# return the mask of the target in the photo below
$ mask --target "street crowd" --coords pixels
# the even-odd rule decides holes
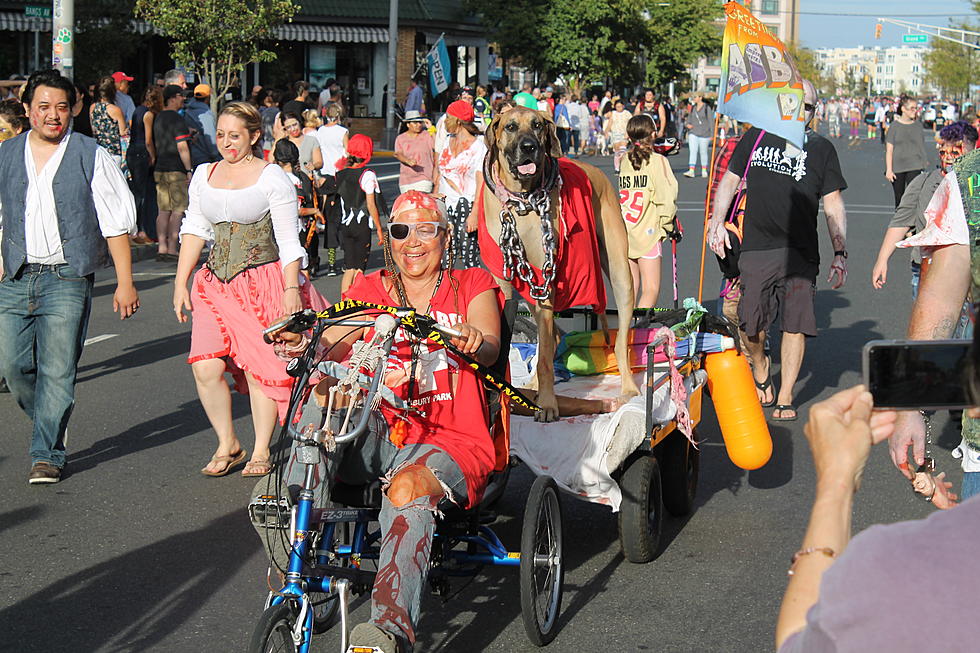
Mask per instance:
[[[281,315],[331,304],[310,283],[320,274],[341,275],[343,296],[444,312],[461,334],[453,341],[488,365],[499,353],[501,291],[484,269],[477,235],[479,194],[485,182],[488,130],[530,108],[547,119],[563,157],[613,156],[638,308],[657,306],[663,245],[676,230],[677,176],[707,178],[711,204],[706,240],[726,273],[721,293],[724,312],[740,326],[760,402],[774,421],[797,421],[794,387],[803,368],[807,339],[818,336],[814,293],[823,260],[832,289],[848,280],[847,220],[843,194],[847,187],[835,147],[848,124],[848,140],[881,139],[884,174],[894,188],[896,214],[884,234],[871,282],[878,288],[887,281],[888,260],[897,248],[910,248],[913,277],[910,338],[972,337],[971,304],[979,278],[976,225],[966,219],[972,180],[980,171],[976,128],[950,103],[932,118],[940,166],[925,142],[920,103],[914,98],[818,98],[813,85],[805,82],[803,100],[809,128],[802,149],[780,137],[716,114],[709,94],[697,91],[679,103],[648,89],[635,94],[564,92],[557,83],[512,90],[454,85],[426,105],[423,87],[414,81],[395,107],[401,129],[392,149],[399,168],[399,197],[385,198],[372,164],[376,147],[369,135],[350,132],[344,91],[333,79],[317,90],[301,79],[285,91],[255,87],[245,100],[213,102],[214,89],[175,70],[145,81],[118,71],[84,87],[50,71],[33,74],[16,98],[0,102],[0,160],[3,274],[0,297],[0,370],[18,403],[32,420],[30,484],[57,483],[68,461],[65,434],[74,401],[76,367],[86,335],[95,272],[111,259],[117,283],[112,306],[125,319],[141,308],[132,277],[130,246],[156,244],[158,261],[177,265],[173,301],[176,319],[193,323],[188,362],[218,446],[201,473],[222,477],[243,464],[242,476],[263,477],[273,471],[271,439],[288,406],[291,380],[281,359],[305,343],[264,344],[260,332]],[[407,442],[419,446],[375,453],[387,462],[369,473],[392,474],[392,498],[383,509],[392,521],[420,501],[434,512],[449,485],[460,502],[475,500],[494,460],[488,432],[470,447],[451,404],[483,411],[479,382],[436,378],[428,388],[414,382],[413,344],[404,342],[405,393],[433,393],[432,413],[444,419],[410,431]],[[834,603],[861,604],[841,577],[875,573],[873,554],[886,540],[869,536],[843,560],[850,527],[816,510],[792,569],[793,575],[777,634],[783,650],[838,650],[828,643],[840,632],[873,649],[880,624],[871,615],[842,624]],[[919,413],[872,413],[868,394],[855,387],[813,407],[808,432],[818,473],[818,497],[847,510],[872,442],[888,440],[895,466],[911,480],[923,456],[925,424]],[[411,648],[419,602],[394,591],[373,610],[373,621],[359,635],[385,651]],[[980,427],[965,413],[959,450],[965,475],[961,497],[980,492]],[[250,453],[234,431],[228,374],[249,397],[255,436]],[[968,513],[934,525],[954,542],[978,535]],[[667,159],[683,141],[688,147],[687,170],[676,176]],[[822,258],[817,233],[821,207],[834,252]],[[431,533],[429,522],[413,523],[407,540],[413,549]],[[396,542],[379,564],[405,570]],[[380,271],[369,265],[375,236],[385,256]],[[766,352],[767,335],[781,331],[779,352]],[[955,498],[939,476],[936,501]]]

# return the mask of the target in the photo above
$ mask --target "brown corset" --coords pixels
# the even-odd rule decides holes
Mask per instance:
[[[256,223],[246,224],[234,222],[221,222],[214,224],[214,241],[206,265],[219,280],[226,283],[245,270],[279,260],[279,251],[273,235],[271,213],[267,214]]]

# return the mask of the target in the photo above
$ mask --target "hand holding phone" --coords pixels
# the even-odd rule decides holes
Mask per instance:
[[[864,383],[873,395],[875,409],[912,410],[958,410],[971,407],[965,388],[965,375],[971,344],[969,340],[918,341],[893,340],[876,340],[866,344],[863,351]]]

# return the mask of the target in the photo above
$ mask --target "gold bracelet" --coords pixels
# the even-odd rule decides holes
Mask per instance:
[[[796,564],[801,557],[815,553],[821,553],[831,559],[835,559],[837,556],[836,552],[831,547],[808,547],[798,551],[791,557],[791,565],[787,572],[788,576],[793,576],[795,572],[794,568]]]
[[[284,292],[288,290],[293,289],[300,290],[300,287],[298,286],[289,286],[291,287],[286,287],[284,288]]]

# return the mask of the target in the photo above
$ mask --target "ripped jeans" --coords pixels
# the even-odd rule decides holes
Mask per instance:
[[[382,415],[374,411],[369,420],[368,431],[354,442],[341,445],[321,462],[314,481],[315,507],[323,507],[330,494],[323,479],[337,478],[348,484],[366,484],[381,478],[383,491],[379,521],[382,534],[377,574],[372,593],[371,622],[402,640],[402,650],[411,651],[416,639],[414,627],[419,618],[422,590],[426,579],[437,513],[451,504],[467,505],[466,483],[462,472],[454,460],[440,448],[429,444],[407,444],[399,450],[388,438],[389,426]],[[445,491],[438,496],[423,496],[397,508],[387,497],[387,488],[394,476],[408,465],[424,465],[436,476]],[[292,489],[302,484],[306,465],[297,464],[294,450],[287,464],[286,483]],[[321,424],[321,408],[311,399],[304,409],[300,424]],[[339,429],[339,418],[335,413],[333,429]],[[359,411],[355,411],[351,423],[356,423]]]

